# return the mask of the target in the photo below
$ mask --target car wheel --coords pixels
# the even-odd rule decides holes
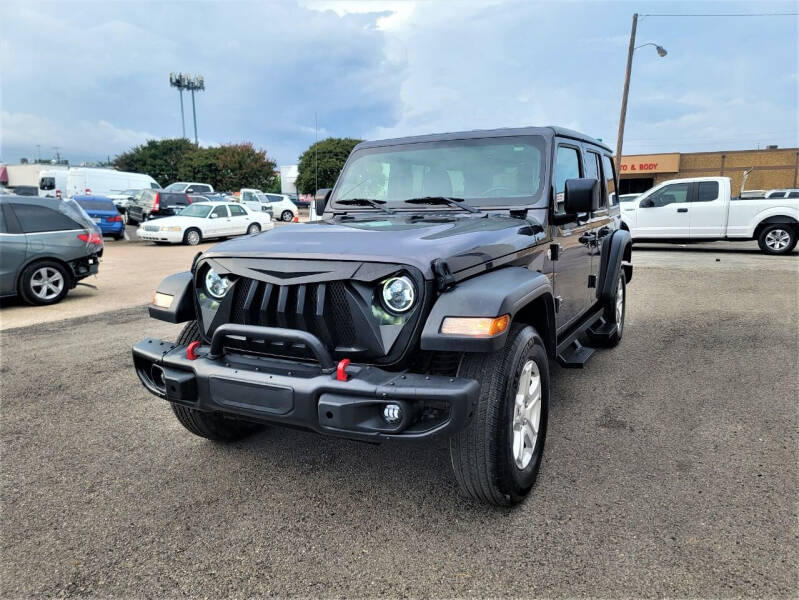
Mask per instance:
[[[781,255],[790,253],[797,244],[797,228],[787,224],[774,224],[766,227],[762,230],[758,238],[759,247],[763,253],[774,255]]]
[[[172,410],[183,427],[195,435],[208,439],[221,442],[230,442],[240,440],[262,429],[263,425],[226,417],[220,413],[199,411],[179,404],[171,403]],[[177,340],[178,345],[187,345],[191,342],[201,340],[200,330],[197,321],[192,321],[186,325]]]
[[[70,277],[64,266],[54,261],[41,261],[28,266],[23,271],[20,281],[20,290],[23,300],[32,305],[45,305],[54,304],[62,300],[66,295],[70,286]]]
[[[286,210],[282,212],[281,216],[281,220],[285,222],[289,222],[293,221],[294,216],[291,210]]]
[[[489,504],[506,506],[518,503],[526,497],[536,480],[542,459],[547,427],[550,394],[548,359],[542,340],[534,328],[521,324],[513,324],[509,333],[505,347],[496,353],[484,354],[468,353],[464,355],[459,371],[459,376],[473,378],[481,383],[480,397],[474,407],[469,425],[450,439],[450,454],[455,477],[465,494],[475,500]]]
[[[257,223],[251,223],[247,229],[247,234],[249,235],[253,235],[259,233],[260,233],[261,229],[260,225]]]
[[[194,246],[198,245],[201,242],[202,238],[200,231],[194,228],[188,230],[184,233],[183,242],[185,245]]]
[[[130,212],[126,211],[124,214],[124,224],[133,226],[138,224],[138,222],[130,216]]]
[[[596,339],[597,344],[606,347],[612,347],[618,345],[622,339],[626,312],[626,279],[623,267],[620,271],[615,293],[610,299],[605,302],[603,316],[606,322],[616,325],[616,331],[610,336]]]

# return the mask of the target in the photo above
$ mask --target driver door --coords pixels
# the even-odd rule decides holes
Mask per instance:
[[[690,233],[690,224],[689,207],[691,183],[674,183],[663,187],[652,194],[640,200],[637,213],[636,237],[647,238],[688,238]]]

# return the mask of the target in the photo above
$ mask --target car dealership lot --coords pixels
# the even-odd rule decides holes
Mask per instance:
[[[553,403],[542,473],[530,499],[513,510],[490,509],[462,500],[449,470],[447,444],[372,446],[273,427],[242,443],[223,446],[193,437],[178,425],[165,403],[144,392],[133,373],[129,347],[147,335],[175,338],[181,327],[147,319],[143,306],[163,275],[187,268],[198,248],[108,242],[96,289],[78,288],[59,305],[37,309],[6,301],[2,307],[2,492],[3,533],[0,593],[3,597],[80,595],[121,596],[401,595],[604,596],[791,596],[799,584],[797,532],[797,401],[799,273],[798,258],[760,255],[755,243],[635,247],[625,337],[617,349],[597,353],[582,372],[553,368]]]

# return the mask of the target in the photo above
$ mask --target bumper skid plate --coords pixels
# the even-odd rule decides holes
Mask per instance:
[[[479,383],[473,379],[422,374],[389,372],[372,366],[350,365],[347,369],[348,381],[341,381],[324,365],[221,351],[219,342],[199,347],[196,360],[187,359],[185,346],[150,338],[137,343],[133,349],[134,366],[141,382],[152,393],[171,402],[185,405],[201,411],[218,411],[249,420],[279,423],[307,428],[321,433],[369,441],[393,439],[417,439],[456,431],[466,426],[479,393]],[[388,405],[396,405],[388,411],[398,411],[399,418],[385,419],[383,415]]]

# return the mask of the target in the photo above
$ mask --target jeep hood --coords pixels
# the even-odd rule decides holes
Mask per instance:
[[[288,258],[398,263],[415,266],[429,279],[433,277],[431,266],[432,261],[439,258],[446,261],[453,273],[515,253],[536,243],[544,236],[544,229],[536,218],[530,216],[525,220],[504,215],[409,215],[400,213],[396,215],[378,215],[350,220],[328,220],[311,223],[283,225],[257,235],[237,238],[214,246],[205,253],[204,257]]]

